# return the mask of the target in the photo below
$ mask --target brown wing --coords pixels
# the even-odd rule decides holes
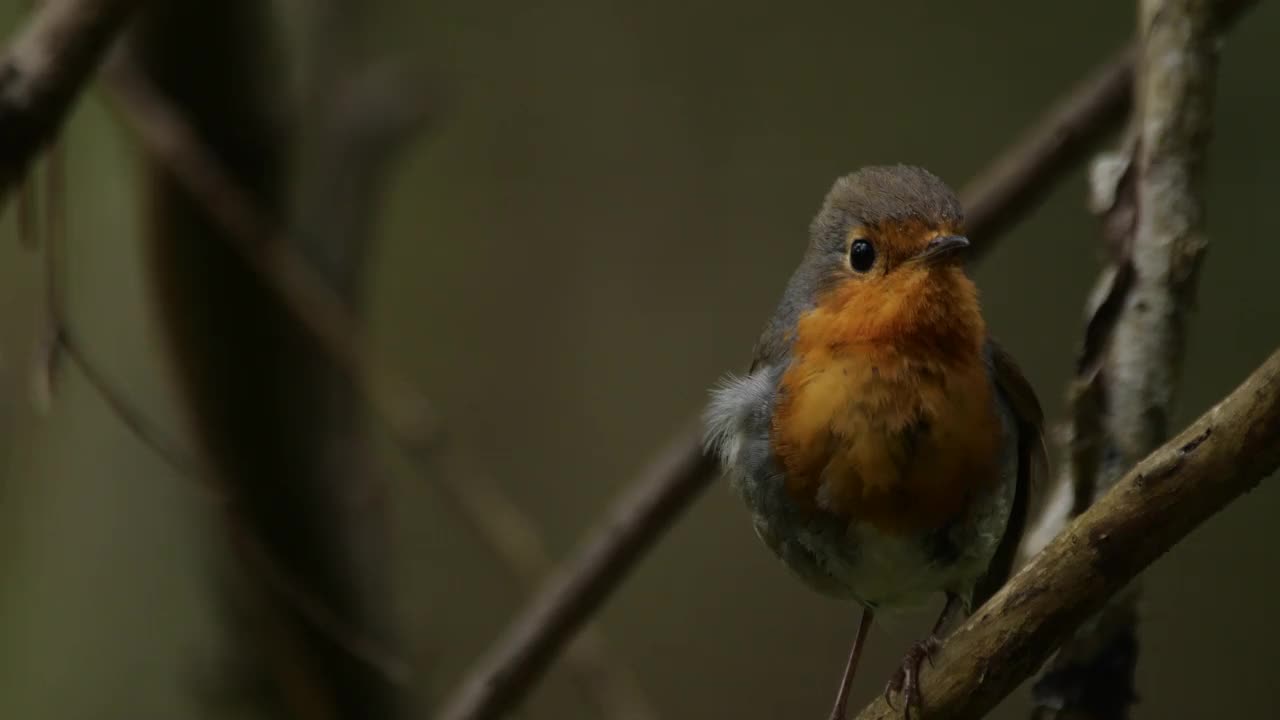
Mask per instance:
[[[972,598],[972,608],[979,607],[1006,582],[1011,572],[1031,511],[1038,501],[1036,497],[1044,486],[1048,472],[1047,452],[1043,435],[1043,413],[1035,392],[1010,355],[993,340],[989,338],[987,346],[990,368],[998,390],[1015,417],[1018,441],[1018,459],[1015,495],[1005,533],[987,572],[977,585]]]
[[[988,339],[992,370],[998,387],[1010,405],[1017,419],[1020,443],[1028,446],[1024,452],[1020,446],[1020,462],[1029,462],[1030,497],[1034,497],[1044,489],[1048,474],[1048,459],[1044,436],[1044,419],[1043,412],[1035,392],[1011,356],[993,339]]]

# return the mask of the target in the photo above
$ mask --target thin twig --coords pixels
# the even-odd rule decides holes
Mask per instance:
[[[208,468],[138,409],[113,384],[86,353],[78,338],[63,324],[57,334],[57,350],[73,364],[118,420],[146,447],[182,476],[195,480],[208,497],[232,516],[236,513],[221,483],[216,480]],[[266,576],[276,592],[338,644],[397,684],[406,684],[411,674],[408,663],[392,653],[372,638],[351,627],[320,601],[287,575],[262,544],[242,530],[235,535],[236,544]],[[242,528],[242,521],[235,520],[232,527]]]
[[[706,478],[712,475],[714,461],[699,451],[699,433],[691,429],[666,448],[611,511],[589,540],[556,574],[547,580],[544,590],[520,613],[488,655],[436,717],[440,720],[455,720],[466,717],[498,717],[511,706],[509,692],[527,690],[578,629],[597,610],[614,587],[706,484]]]
[[[936,670],[926,664],[921,677],[922,704],[929,718],[955,720],[980,718],[1037,669],[1062,641],[1155,560],[1240,495],[1248,491],[1280,466],[1280,353],[1276,351],[1230,395],[1128,472],[1103,498],[1073,522],[947,640],[936,657]],[[884,720],[902,716],[879,697],[857,716],[858,720]]]
[[[1005,150],[967,185],[962,195],[969,232],[975,245],[973,255],[980,259],[994,244],[990,240],[1001,235],[1037,207],[1062,174],[1078,166],[1097,143],[1122,122],[1131,108],[1136,44],[1120,51],[1052,105],[1032,129]],[[1220,0],[1211,4],[1212,20],[1218,30],[1225,31],[1259,0]]]
[[[614,506],[610,516],[630,518],[621,537],[618,525],[607,524],[604,530],[588,534],[573,557],[510,624],[488,654],[473,668],[446,703],[442,720],[478,720],[496,718],[519,703],[559,650],[625,575],[633,563],[688,504],[714,479],[714,464],[701,456],[699,428],[691,428],[671,441],[661,455],[667,465],[680,470],[663,475],[644,474]],[[1105,64],[1051,107],[1025,135],[982,172],[962,193],[969,218],[967,231],[980,251],[990,250],[1003,232],[1032,211],[1044,197],[1045,192],[1082,158],[1084,144],[1112,129],[1126,106],[1134,51],[1126,50]],[[649,502],[647,515],[630,506],[637,495],[655,499],[672,498],[665,502]],[[578,596],[590,592],[590,599]]]
[[[974,256],[980,259],[995,244],[993,240],[1015,225],[1040,204],[1065,173],[1076,167],[1100,140],[1115,129],[1129,109],[1135,49],[1127,46],[1056,101],[1032,128],[1003,151],[965,187],[961,195],[968,232],[974,243]]]
[[[193,481],[208,499],[229,515],[236,514],[231,499],[210,468],[129,401],[93,360],[68,321],[64,296],[61,217],[48,223],[60,229],[50,233],[42,244],[45,285],[45,324],[40,348],[37,353],[36,369],[45,379],[41,381],[52,390],[56,385],[64,360],[70,362],[113,414],[133,436],[178,474]],[[230,517],[238,546],[268,579],[273,589],[337,644],[398,684],[405,684],[410,673],[408,663],[381,646],[379,642],[350,626],[285,572],[262,544],[242,529],[243,521]],[[60,195],[61,178],[49,193],[51,199]]]
[[[440,450],[452,462],[441,472],[431,476],[440,478],[434,484],[457,510],[456,517],[469,525],[501,562],[509,568],[525,590],[533,591],[556,569],[545,540],[532,520],[491,477],[448,446]],[[584,691],[589,694],[602,716],[619,720],[657,720],[659,714],[639,686],[631,670],[609,655],[604,634],[596,623],[588,620],[565,650],[566,665]],[[428,458],[419,458],[419,468],[432,463]]]
[[[57,135],[70,109],[133,10],[141,3],[137,0],[44,0],[0,63],[0,210],[4,206],[11,191],[23,181],[32,162]]]
[[[347,372],[386,431],[401,447],[431,449],[438,440],[439,422],[421,393],[404,376],[392,371],[374,349],[361,322],[305,262],[277,224],[260,212],[206,147],[182,115],[159,94],[124,55],[107,66],[106,75],[121,110],[130,121],[146,150],[156,161],[168,168],[221,226],[234,250],[276,290],[294,316]]]

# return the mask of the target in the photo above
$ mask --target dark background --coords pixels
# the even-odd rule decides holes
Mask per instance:
[[[792,3],[474,3],[454,1],[399,5],[374,26],[386,46],[421,53],[450,98],[393,178],[371,273],[369,313],[378,346],[423,387],[446,420],[457,447],[534,515],[556,554],[566,552],[653,451],[700,409],[707,388],[725,371],[740,370],[805,242],[805,229],[833,178],[864,163],[921,163],[959,187],[1061,92],[1132,35],[1130,2]],[[46,417],[29,404],[28,362],[38,330],[40,260],[19,248],[10,211],[0,232],[0,716],[16,718],[149,718],[194,716],[220,630],[210,597],[206,545],[217,540],[210,500],[133,437],[74,370],[69,370]],[[721,484],[705,495],[620,589],[601,616],[613,656],[631,667],[665,718],[824,717],[857,619],[856,609],[816,596],[791,578],[754,537],[739,501]],[[1177,414],[1181,426],[1234,386],[1280,342],[1280,304],[1274,279],[1280,256],[1271,214],[1280,188],[1280,84],[1275,82],[1280,9],[1264,2],[1232,32],[1223,52],[1208,188],[1210,239]],[[1156,565],[1144,580],[1138,718],[1266,717],[1280,712],[1274,682],[1280,636],[1272,595],[1279,579],[1273,536],[1280,489],[1266,484],[1218,516]],[[99,92],[82,101],[68,129],[70,314],[92,358],[135,403],[176,435],[183,427],[157,329],[140,239],[140,158]],[[419,680],[435,698],[449,688],[523,600],[522,590],[432,490],[387,453],[402,594],[398,604],[425,664]],[[1085,211],[1083,172],[1077,172],[975,270],[990,326],[1018,358],[1056,419],[1081,329],[1081,307],[1098,265],[1098,227]],[[926,630],[933,608],[878,623],[853,694],[855,706],[878,692],[907,645]],[[591,717],[559,666],[530,698],[522,718]],[[996,717],[1025,717],[1025,691],[1015,695]],[[3,27],[13,29],[20,3],[4,0]]]

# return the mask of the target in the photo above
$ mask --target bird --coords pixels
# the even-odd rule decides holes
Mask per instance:
[[[809,242],[756,346],[746,375],[727,374],[712,390],[704,415],[704,442],[747,507],[755,533],[792,572],[818,592],[860,604],[862,615],[829,717],[844,719],[849,691],[875,613],[919,606],[942,592],[946,602],[928,637],[914,644],[885,687],[886,701],[901,692],[903,716],[921,706],[918,681],[922,662],[933,655],[947,626],[984,603],[1009,577],[1037,490],[1047,472],[1042,410],[1034,390],[1007,351],[988,333],[975,284],[965,270],[967,239],[961,202],[945,182],[925,169],[910,165],[867,166],[836,180],[809,226]]]

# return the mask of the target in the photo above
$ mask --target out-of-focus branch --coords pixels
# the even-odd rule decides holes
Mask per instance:
[[[1276,352],[1229,396],[1123,476],[1110,491],[1071,524],[947,639],[937,656],[935,669],[926,664],[921,677],[922,704],[927,718],[957,720],[982,717],[1035,670],[1072,632],[1154,561],[1201,524],[1280,467],[1280,351]],[[880,697],[857,716],[859,720],[885,720],[902,717]]]
[[[968,232],[975,242],[972,255],[979,259],[996,244],[992,241],[1018,222],[1039,204],[1065,173],[1075,168],[1100,140],[1113,131],[1129,109],[1135,49],[1127,46],[1055,102],[1035,125],[998,155],[981,173],[968,183],[961,194]]]
[[[215,477],[211,469],[164,430],[155,424],[120,391],[92,358],[69,321],[62,292],[61,232],[50,232],[47,242],[43,243],[46,302],[46,320],[43,337],[35,357],[38,392],[51,396],[65,366],[73,365],[112,413],[133,435],[177,473],[197,483],[202,491],[228,516],[228,526],[238,531],[242,526],[234,516],[236,510],[225,490],[226,485]],[[410,671],[407,663],[394,655],[373,638],[349,626],[318,598],[311,595],[276,562],[259,542],[245,534],[235,539],[249,561],[260,565],[272,588],[284,601],[293,605],[336,643],[397,684],[406,682]]]
[[[392,682],[402,684],[409,680],[409,665],[366,633],[350,626],[319,598],[311,595],[285,570],[255,538],[247,534],[225,489],[226,485],[215,477],[212,470],[165,431],[155,424],[120,391],[95,362],[70,324],[63,296],[62,266],[63,234],[60,203],[56,200],[62,197],[61,160],[55,145],[50,164],[46,242],[42,243],[45,291],[45,321],[43,336],[35,354],[35,392],[42,410],[50,404],[65,364],[73,365],[112,413],[133,435],[177,473],[197,483],[206,496],[226,515],[236,543],[248,561],[254,563],[277,595],[305,616],[334,642]]]
[[[374,349],[360,320],[300,255],[280,226],[263,213],[200,137],[188,121],[124,55],[106,68],[106,75],[118,103],[150,157],[167,168],[186,191],[199,200],[230,246],[279,296],[296,319],[351,376],[382,427],[402,447],[428,449],[438,440],[438,422],[422,394],[403,376],[391,370]]]
[[[616,503],[609,517],[629,519],[628,523],[611,522],[582,541],[579,550],[525,608],[446,702],[444,720],[477,720],[496,717],[520,702],[560,649],[628,571],[631,565],[714,477],[714,464],[701,456],[698,428],[691,428],[672,440],[655,465],[673,468],[665,474],[646,473]],[[1128,106],[1135,51],[1131,47],[1117,54],[1059,100],[1021,137],[984,170],[963,191],[968,233],[981,253],[990,249],[1004,232],[1038,206],[1048,189],[1079,161],[1092,142],[1113,128]],[[633,506],[635,496],[651,499],[641,514]],[[1249,2],[1228,2],[1229,6],[1243,8]],[[1232,11],[1223,20],[1236,17]]]
[[[211,471],[164,430],[153,423],[107,377],[85,350],[78,338],[67,326],[61,324],[54,343],[48,347],[48,362],[62,365],[61,355],[79,371],[116,418],[141,442],[176,472],[199,483],[200,488],[228,514],[232,529],[242,528],[234,516],[236,510],[225,493],[225,484],[213,476]],[[396,684],[408,683],[411,670],[406,662],[392,653],[375,639],[348,625],[318,598],[307,593],[270,555],[255,538],[241,533],[235,540],[247,557],[267,578],[274,592],[308,618],[336,643]]]
[[[387,65],[375,67],[354,42],[378,3],[374,0],[310,0],[294,9],[302,20],[304,41],[291,60],[302,69],[304,90],[299,107],[308,121],[295,125],[295,190],[290,215],[275,240],[284,247],[281,256],[304,272],[314,267],[317,297],[327,299],[338,323],[330,341],[352,338],[352,327],[362,324],[366,268],[376,239],[382,199],[389,175],[403,148],[425,127],[429,109],[425,89],[415,86],[407,74]],[[364,343],[352,347],[349,358],[336,353],[314,332],[301,343],[314,352],[313,357],[296,360],[307,372],[296,380],[298,392],[311,395],[310,412],[298,430],[318,461],[310,465],[312,492],[329,496],[335,513],[329,522],[345,556],[349,591],[361,625],[378,637],[402,637],[403,624],[397,615],[392,568],[394,531],[389,511],[387,480],[372,452],[366,392],[357,371],[376,369]],[[398,696],[400,689],[368,685],[374,704],[360,715],[406,718],[414,713]],[[342,18],[345,22],[315,22],[319,17]],[[278,218],[262,214],[262,228]],[[299,496],[305,501],[309,490],[303,485]],[[250,243],[262,248],[262,239]],[[245,206],[255,209],[247,196]]]
[[[44,0],[0,61],[0,209],[4,205],[13,189],[23,181],[32,162],[57,135],[69,110],[130,15],[140,4],[139,0]]]
[[[498,642],[436,716],[438,720],[459,720],[463,718],[495,718],[501,716],[536,680],[579,628],[593,615],[611,591],[705,485],[714,468],[714,461],[699,451],[699,434],[691,427],[662,452],[580,548],[546,583],[546,587],[517,617]]]
[[[190,190],[189,167],[149,157],[149,270],[180,396],[190,419],[201,458],[234,511],[224,515],[230,553],[224,556],[221,599],[228,630],[224,691],[215,698],[280,717],[383,720],[403,717],[409,699],[404,686],[368,662],[365,649],[334,636],[333,627],[355,628],[358,638],[381,634],[385,645],[396,648],[395,635],[385,631],[387,594],[369,583],[378,570],[368,562],[366,528],[351,497],[370,481],[359,438],[328,423],[346,391],[345,367],[361,358],[341,357],[302,325],[253,263],[278,257],[286,240],[258,218],[284,218],[297,133],[278,49],[280,40],[271,5],[257,0],[187,0],[181,3],[151,3],[140,17],[123,61],[152,99],[185,123],[159,129],[167,150],[207,149],[207,165],[223,173],[204,178],[227,206],[212,208],[203,194]]]
[[[426,110],[421,93],[406,89],[413,75],[398,64],[377,64],[357,74],[324,99],[319,144],[329,144],[305,178],[297,235],[312,244],[311,259],[303,258],[296,238],[277,229],[258,211],[194,133],[189,124],[123,59],[108,66],[107,75],[117,100],[151,156],[168,167],[225,230],[231,243],[280,295],[296,315],[363,386],[366,400],[393,441],[461,512],[460,519],[470,525],[522,582],[532,585],[545,577],[553,564],[534,522],[490,479],[470,466],[441,474],[433,457],[452,453],[440,438],[439,421],[422,402],[413,406],[405,400],[422,396],[405,381],[381,368],[352,309],[357,302],[362,252],[342,240],[355,232],[368,233],[382,164],[388,162],[398,141],[420,124]],[[604,715],[621,720],[644,720],[657,715],[627,670],[609,657],[600,631],[589,628],[569,652],[571,667]],[[306,207],[330,210],[322,223]],[[339,146],[328,143],[336,133],[349,141]]]
[[[1076,515],[1102,495],[1130,466],[1166,438],[1184,351],[1187,319],[1193,307],[1198,271],[1207,243],[1203,233],[1204,205],[1202,179],[1210,131],[1217,60],[1215,3],[1202,0],[1142,0],[1139,4],[1140,54],[1131,134],[1120,151],[1100,157],[1091,176],[1091,205],[1102,214],[1109,259],[1091,300],[1083,350],[1070,394],[1072,413],[1062,478],[1072,489],[1071,513]],[[1124,718],[1136,697],[1135,676],[1139,645],[1136,631],[1138,586],[1135,582],[1064,645],[1033,689],[1037,718]],[[1046,537],[1061,518],[1046,515],[1039,536]]]
[[[434,485],[457,510],[456,517],[470,526],[502,563],[508,567],[525,590],[533,591],[556,569],[545,540],[532,520],[491,477],[450,447],[440,450],[446,468]],[[582,691],[592,699],[600,717],[615,720],[656,720],[660,715],[642,690],[630,669],[609,654],[605,636],[597,624],[588,620],[569,643],[565,651],[566,668],[576,680]],[[420,458],[420,466],[432,464],[430,458]]]
[[[1077,166],[1103,138],[1120,124],[1131,107],[1135,59],[1139,48],[1134,44],[1121,50],[1058,100],[1028,132],[1008,147],[966,186],[962,195],[969,232],[976,244],[971,255],[980,258],[995,244],[984,240],[999,236],[1035,208],[1063,174]],[[1211,20],[1217,29],[1226,30],[1259,0],[1219,0],[1210,4]]]

